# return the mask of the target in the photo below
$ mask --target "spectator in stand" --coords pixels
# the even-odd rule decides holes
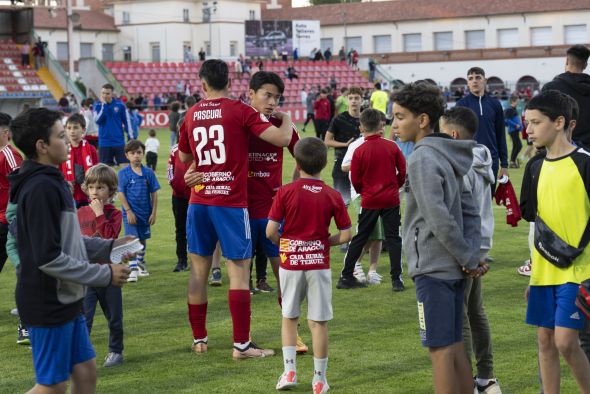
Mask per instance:
[[[351,56],[352,64],[353,69],[357,70],[359,69],[358,66],[359,55],[357,51],[355,50],[354,49]]]
[[[183,100],[184,102],[184,98],[191,95],[192,93],[192,85],[190,81],[191,80],[187,80],[184,85],[184,93]]]
[[[375,77],[376,67],[376,63],[373,58],[370,58],[368,63],[369,71],[369,81],[372,82],[374,81]]]
[[[251,76],[255,74],[260,71],[260,68],[258,67],[258,63],[254,62],[252,66],[250,72],[250,74]]]
[[[138,93],[136,97],[133,101],[134,107],[141,108],[143,108],[144,104],[144,98],[141,93]]]
[[[35,67],[37,70],[43,66],[45,65],[45,49],[47,45],[47,43],[42,41],[40,35],[37,39],[37,40],[33,49],[33,54],[35,58]]]
[[[352,60],[353,48],[350,48],[347,53],[346,55],[348,64],[351,66],[352,66]]]
[[[293,78],[298,79],[298,76],[293,64],[292,64],[287,68],[286,75],[289,80],[292,80]]]
[[[171,110],[169,113],[169,119],[170,141],[170,145],[171,147],[177,143],[178,139],[178,122],[180,118],[179,110],[180,108],[180,104],[177,100],[171,104]]]
[[[179,100],[183,100],[184,86],[184,84],[182,80],[179,80],[179,81],[176,86],[176,99]]]
[[[249,61],[250,60],[244,60],[242,63],[243,72],[242,73],[243,77],[245,75],[248,79],[250,78],[251,70],[251,65]]]
[[[162,99],[160,93],[156,93],[158,94],[155,94],[153,101],[154,106],[154,110],[159,111],[161,107]]]
[[[199,53],[198,51],[199,61],[201,61],[201,62],[206,60],[206,54],[202,47],[201,46]]]
[[[311,61],[315,61],[316,54],[317,50],[317,48],[313,48],[311,52],[310,51],[309,60]]]
[[[125,133],[131,136],[132,128],[130,117],[125,105],[119,100],[113,97],[113,86],[109,84],[104,84],[101,89],[100,102],[95,103],[93,111],[95,121],[98,125],[99,145],[99,158],[100,162],[110,165],[117,165],[124,167],[128,165],[128,161],[125,155],[124,149],[125,143]]]
[[[298,48],[295,48],[293,51],[293,59],[294,61],[298,61],[299,59]]]
[[[315,119],[314,123],[316,135],[319,138],[324,141],[325,134],[328,129],[330,120],[331,120],[330,102],[327,97],[328,97],[328,92],[326,89],[322,89],[318,98],[313,105],[315,115]]]
[[[24,67],[29,67],[30,65],[30,45],[28,41],[28,40],[22,44],[21,49],[21,65]]]
[[[307,97],[308,95],[306,90],[306,86],[303,86],[300,93],[301,103],[304,107],[307,105]]]
[[[259,70],[259,71],[263,71],[264,69],[264,64],[262,60],[261,60],[259,56],[257,59],[257,63],[256,64]]]
[[[184,61],[185,63],[189,63],[193,61],[193,57],[191,51],[191,47],[189,46],[190,47],[186,47],[184,51]]]
[[[284,50],[281,52],[282,61],[287,62],[288,60],[288,51],[287,53],[286,49],[282,49]],[[262,71],[262,66],[261,69]]]
[[[337,87],[338,83],[336,78],[333,74],[330,80],[330,87],[334,92],[335,94]]]
[[[242,78],[243,69],[242,68],[242,63],[240,59],[238,59],[234,62],[234,66],[235,78],[241,80]]]
[[[94,119],[94,114],[92,108],[94,101],[92,98],[88,98],[82,101],[82,107],[80,112],[84,117],[86,124],[84,139],[90,143],[96,150],[98,147],[98,127]]]
[[[323,60],[323,55],[321,51],[321,50],[318,49],[315,53],[314,60],[315,61],[319,61]]]
[[[346,52],[344,46],[342,46],[338,53],[339,60],[342,62],[346,61]]]
[[[271,58],[272,62],[276,62],[277,61],[279,57],[278,52],[276,48],[277,47],[273,47],[272,51],[271,52]]]
[[[332,53],[329,47],[324,51],[323,55],[326,62],[329,63],[332,57]]]

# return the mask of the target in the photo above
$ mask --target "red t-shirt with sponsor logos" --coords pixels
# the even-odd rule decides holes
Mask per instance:
[[[268,219],[278,222],[283,221],[283,231],[280,239],[279,248],[282,268],[289,270],[305,270],[328,269],[330,257],[329,232],[330,221],[334,218],[337,228],[343,230],[351,227],[351,222],[341,195],[322,181],[318,179],[302,178],[294,182],[281,187],[276,195]]]
[[[249,166],[247,187],[248,189],[248,207],[250,219],[263,219],[267,218],[276,192],[282,184],[283,148],[275,146],[259,138],[250,138],[249,149]],[[289,152],[294,156],[294,146],[300,140],[297,131],[293,125],[292,132],[292,138],[288,148]],[[269,119],[272,124],[278,127],[281,127],[281,120],[271,116]]]
[[[247,207],[248,144],[250,135],[259,136],[272,125],[264,115],[240,101],[227,98],[220,98],[208,100],[202,100],[188,110],[180,128],[179,151],[193,155],[196,163],[196,171],[203,173],[204,177],[203,182],[193,187],[189,203],[196,204],[230,207]]]
[[[8,175],[13,171],[20,167],[23,160],[19,152],[9,144],[0,150],[0,223],[7,224],[6,215],[6,209],[9,198],[9,186]]]

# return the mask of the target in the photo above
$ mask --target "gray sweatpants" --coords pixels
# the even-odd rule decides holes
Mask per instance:
[[[467,278],[464,296],[464,308],[463,329],[464,345],[467,356],[470,361],[472,360],[472,353],[475,353],[475,357],[477,370],[477,377],[483,379],[494,379],[491,334],[488,320],[483,305],[482,289],[481,278]]]

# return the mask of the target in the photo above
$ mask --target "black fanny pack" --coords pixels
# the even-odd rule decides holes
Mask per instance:
[[[571,246],[552,231],[544,221],[537,215],[535,221],[534,245],[537,251],[547,260],[551,263],[560,268],[568,268],[573,262],[584,250],[590,240],[590,220],[587,224],[578,247]]]

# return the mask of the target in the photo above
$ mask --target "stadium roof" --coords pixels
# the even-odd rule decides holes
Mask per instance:
[[[100,11],[74,9],[75,13],[79,14],[80,18],[75,29],[97,31],[118,31],[114,23],[114,18]],[[44,29],[67,29],[66,18],[66,12],[65,8],[55,8],[56,17],[52,17],[47,7],[34,7],[34,27]]]
[[[509,14],[521,14],[557,11],[590,10],[590,0],[568,0],[550,1],[528,0],[509,1],[503,0],[395,0],[387,1],[335,4],[293,8],[267,9],[262,10],[262,20],[288,20],[303,19],[320,20],[321,26],[343,25],[344,21],[343,11],[347,13],[346,24],[355,24],[391,22],[434,19],[487,16]]]

